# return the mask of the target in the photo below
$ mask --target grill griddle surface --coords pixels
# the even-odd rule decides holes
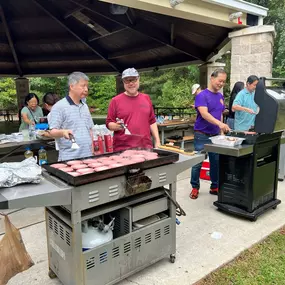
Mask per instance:
[[[66,163],[67,161],[55,162],[53,163],[42,165],[42,167],[46,169],[49,173],[61,179],[71,185],[77,186],[98,181],[130,173],[134,170],[140,169],[141,170],[152,168],[160,166],[178,161],[179,157],[179,154],[162,150],[153,149],[153,152],[155,152],[159,155],[157,159],[147,160],[143,162],[133,164],[105,170],[97,172],[81,175],[75,177],[65,172],[50,166],[55,163]],[[117,155],[122,152],[116,152],[111,154],[110,153],[96,156],[77,159],[73,159],[76,160],[82,160],[91,158],[95,159],[105,157],[109,157],[113,155]],[[138,149],[141,150],[147,150],[145,149]],[[67,160],[71,162],[73,160]]]

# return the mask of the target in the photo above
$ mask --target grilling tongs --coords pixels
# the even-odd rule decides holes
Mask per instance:
[[[125,125],[123,120],[118,118],[116,118],[117,123],[122,124],[120,125],[124,128],[126,136],[127,135],[131,135],[131,134],[126,125]]]

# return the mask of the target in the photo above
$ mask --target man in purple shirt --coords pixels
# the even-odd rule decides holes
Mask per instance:
[[[195,151],[201,151],[204,149],[204,145],[211,143],[210,137],[229,131],[229,127],[222,122],[222,114],[225,108],[223,95],[219,92],[223,87],[226,81],[227,75],[223,69],[216,69],[211,75],[209,87],[198,94],[195,99],[195,107],[197,111],[197,118],[194,127],[194,145]],[[210,194],[217,195],[218,191],[218,154],[214,153],[209,153],[211,186],[210,187]],[[200,180],[199,180],[202,163],[200,163],[192,167],[191,176],[192,191],[190,194],[190,199],[197,199],[199,194]]]

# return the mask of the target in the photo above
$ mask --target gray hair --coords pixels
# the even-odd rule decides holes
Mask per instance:
[[[77,84],[80,80],[81,79],[89,81],[89,79],[87,75],[81,72],[75,72],[71,73],[68,77],[68,86]]]
[[[220,68],[219,68],[215,70],[214,70],[212,74],[211,73],[211,77],[214,77],[215,78],[219,76],[219,74],[226,74],[226,71],[224,69]]]

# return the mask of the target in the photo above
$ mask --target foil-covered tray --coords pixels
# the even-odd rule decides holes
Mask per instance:
[[[219,136],[210,137],[210,141],[211,140],[213,144],[227,146],[231,147],[241,145],[245,138],[233,137],[234,136],[217,135]]]

